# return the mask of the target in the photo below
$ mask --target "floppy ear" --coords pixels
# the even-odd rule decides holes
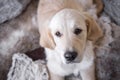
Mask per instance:
[[[42,47],[47,48],[54,49],[55,45],[55,43],[52,35],[49,29],[43,29],[42,31],[41,29],[40,36],[41,34],[40,39],[40,44]]]
[[[87,30],[87,36],[88,40],[95,41],[104,35],[103,34],[103,33],[100,27],[92,17],[86,13],[84,13],[86,22]]]

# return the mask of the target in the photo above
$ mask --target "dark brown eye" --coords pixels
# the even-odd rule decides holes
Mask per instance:
[[[76,28],[74,32],[77,36],[78,35],[83,31],[81,29],[77,28]]]
[[[62,35],[58,30],[55,34],[56,36],[61,37]]]

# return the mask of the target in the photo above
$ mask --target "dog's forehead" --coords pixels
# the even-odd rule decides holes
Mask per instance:
[[[54,25],[54,28],[59,28],[68,27],[66,26],[73,28],[75,24],[76,25],[81,25],[81,26],[85,24],[85,20],[83,16],[84,15],[81,15],[78,11],[70,9],[66,9],[62,10],[57,13],[56,13],[55,17],[54,15],[50,22],[50,27],[52,27],[52,29]]]

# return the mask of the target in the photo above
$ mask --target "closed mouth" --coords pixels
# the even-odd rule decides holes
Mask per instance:
[[[67,65],[68,64],[80,63],[80,61],[66,61]]]

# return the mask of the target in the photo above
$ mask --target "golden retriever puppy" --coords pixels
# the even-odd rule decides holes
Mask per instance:
[[[102,36],[102,32],[100,28],[96,22],[88,13],[84,12],[84,7],[81,1],[79,0],[40,0],[38,8],[37,17],[38,22],[39,26],[40,38],[40,45],[45,48],[45,50],[47,58],[47,66],[49,70],[50,74],[50,80],[64,80],[64,76],[66,76],[72,74],[78,75],[80,74],[82,78],[82,80],[95,80],[94,65],[94,61],[93,42],[94,42],[99,38]]]

